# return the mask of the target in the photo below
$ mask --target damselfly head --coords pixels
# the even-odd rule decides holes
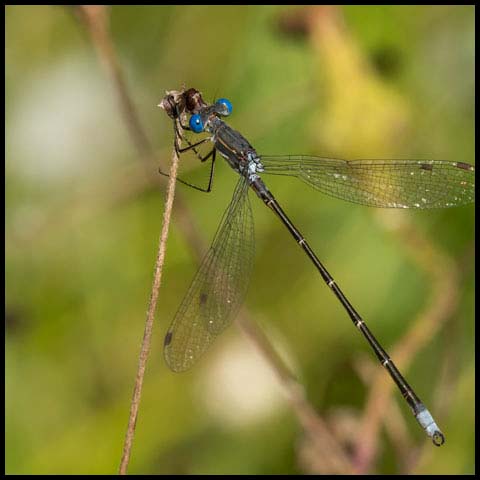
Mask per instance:
[[[208,106],[203,100],[200,92],[193,88],[187,90],[183,89],[179,91],[175,90],[170,91],[166,91],[166,94],[158,105],[160,107],[164,109],[171,118],[177,118],[187,113],[194,114],[199,112],[201,108]]]

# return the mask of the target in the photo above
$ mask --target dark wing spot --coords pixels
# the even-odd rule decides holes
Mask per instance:
[[[171,343],[172,339],[173,333],[172,331],[168,331],[166,335],[164,341],[164,347],[168,346]]]
[[[433,170],[433,165],[431,164],[421,164],[420,167],[422,170],[426,170],[431,171]]]
[[[461,162],[457,162],[456,165],[459,168],[466,170],[472,170],[473,172],[473,166],[467,163]]]
[[[205,305],[207,301],[208,295],[205,293],[201,293],[200,296],[199,301],[200,299],[200,305]]]

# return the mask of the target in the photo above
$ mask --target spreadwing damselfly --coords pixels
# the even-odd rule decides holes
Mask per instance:
[[[248,192],[250,188],[274,212],[306,254],[366,340],[405,398],[418,422],[437,446],[443,445],[445,438],[430,413],[400,372],[300,232],[288,217],[262,179],[263,174],[281,175],[295,177],[323,193],[350,202],[374,207],[414,209],[446,208],[474,203],[474,167],[468,163],[436,160],[356,160],[350,161],[301,155],[274,156],[260,155],[240,133],[232,128],[222,119],[232,113],[232,104],[225,98],[208,105],[196,89],[167,92],[160,105],[173,120],[175,137],[181,136],[186,146],[177,150],[180,154],[191,150],[203,161],[212,158],[209,183],[205,191],[211,190],[216,155],[217,151],[240,176],[231,201],[223,216],[211,246],[204,258],[181,304],[165,337],[164,348],[166,362],[173,371],[184,371],[192,366],[221,332],[231,323],[245,298],[253,265],[254,249],[253,221]],[[210,135],[195,143],[191,142],[181,134],[181,129]],[[200,156],[197,147],[208,142],[214,145],[206,156]]]

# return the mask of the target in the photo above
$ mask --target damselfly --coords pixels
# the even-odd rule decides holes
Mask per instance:
[[[212,158],[209,184],[205,191],[211,190],[216,151],[220,153],[240,176],[230,204],[225,212],[214,239],[185,296],[165,337],[164,348],[166,362],[173,371],[183,371],[191,367],[219,334],[231,323],[244,299],[252,269],[254,245],[253,222],[248,193],[249,187],[277,215],[317,269],[324,281],[333,292],[392,378],[414,413],[416,419],[437,446],[444,444],[444,437],[430,413],[409,385],[302,235],[287,216],[261,178],[263,173],[297,177],[312,187],[331,196],[368,206],[398,208],[443,208],[464,205],[474,201],[474,166],[461,162],[422,160],[361,160],[349,161],[308,156],[260,156],[246,139],[221,119],[231,113],[233,105],[226,99],[219,99],[213,104],[207,104],[196,89],[167,92],[160,105],[174,121],[175,136],[180,135],[180,127],[197,133],[206,132],[209,136],[193,144],[185,138],[187,145],[177,153],[193,150],[202,161]],[[197,147],[206,142],[213,142],[213,148],[205,157],[200,157]],[[185,123],[189,113],[189,123]]]

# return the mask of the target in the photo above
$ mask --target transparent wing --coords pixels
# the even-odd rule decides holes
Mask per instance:
[[[234,192],[232,200],[223,217],[212,244],[196,274],[181,304],[165,337],[164,352],[166,362],[173,371],[183,371],[191,367],[219,333],[225,329],[233,319],[245,297],[253,265],[254,245],[253,221],[248,194],[248,181],[241,176]]]
[[[358,160],[350,161],[309,156],[261,156],[261,161],[265,168],[265,173],[280,175],[295,176],[314,188],[328,195],[352,202],[369,206],[397,208],[444,208],[462,205],[474,202],[474,167],[470,164],[459,162],[424,160]]]

